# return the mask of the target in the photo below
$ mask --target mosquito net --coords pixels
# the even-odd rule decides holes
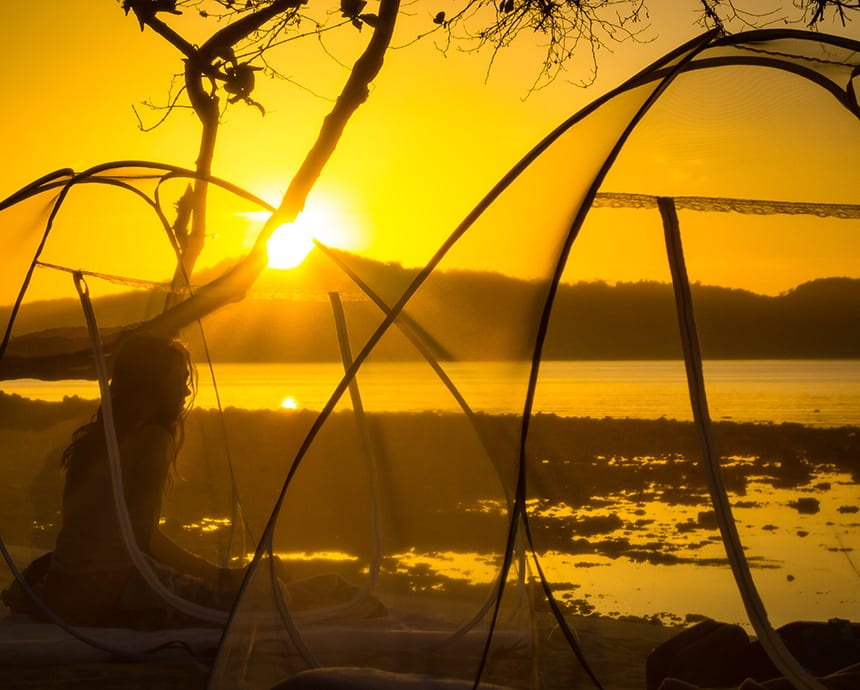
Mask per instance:
[[[205,242],[193,266],[178,271],[183,193],[193,174],[167,166],[130,161],[46,176],[2,203],[3,339],[0,362],[4,587],[38,556],[53,551],[62,522],[64,474],[59,460],[74,431],[99,413],[114,488],[109,515],[142,582],[185,618],[162,621],[169,639],[204,639],[216,645],[210,687],[266,688],[328,673],[337,683],[377,677],[504,687],[643,687],[649,652],[701,620],[725,621],[756,640],[773,670],[801,687],[822,687],[816,678],[859,660],[850,621],[860,618],[857,562],[860,378],[858,255],[860,251],[858,43],[801,32],[768,31],[723,38],[708,33],[674,52],[560,125],[492,189],[424,267],[409,268],[317,245],[297,268],[266,270],[258,234],[265,203],[221,180],[211,180]],[[112,428],[109,383],[119,347],[138,332],[180,335],[196,366],[196,394],[157,527],[184,550],[244,577],[234,606],[186,600],[136,541],[123,479],[123,438]],[[810,644],[793,644],[783,630],[796,621],[818,621],[849,650],[822,662],[822,632]],[[42,602],[30,616],[56,626],[66,622]],[[73,626],[66,632],[94,642],[100,627]],[[766,294],[753,288],[763,275],[786,289]],[[610,267],[615,283],[593,281],[597,265]]]

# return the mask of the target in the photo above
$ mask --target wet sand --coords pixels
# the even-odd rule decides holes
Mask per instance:
[[[529,518],[542,550],[560,549],[671,564],[679,558],[656,542],[644,548],[634,540],[606,537],[620,527],[637,528],[624,517],[593,514],[619,497],[691,509],[697,517],[678,519],[678,533],[687,529],[691,539],[712,526],[707,493],[699,476],[697,439],[692,424],[668,420],[565,418],[537,415],[529,433],[527,486],[534,502]],[[394,546],[427,550],[493,550],[499,548],[499,531],[517,467],[520,422],[515,416],[480,416],[470,421],[456,415],[404,414],[370,415],[367,426],[383,472],[386,506],[410,525]],[[268,518],[298,450],[317,416],[303,411],[249,411],[228,409],[220,419],[214,412],[194,412],[188,423],[186,442],[164,507],[166,531],[209,555],[223,548],[231,505],[229,459],[251,532],[259,533]],[[23,546],[20,555],[50,548],[56,533],[62,480],[57,458],[73,429],[92,415],[92,403],[71,398],[61,403],[36,403],[0,394],[0,470],[6,479],[0,489],[0,534],[7,543]],[[720,422],[713,426],[729,490],[741,501],[751,481],[796,492],[793,511],[815,513],[817,499],[807,490],[824,470],[860,480],[860,434],[855,426],[828,430],[791,424],[769,425]],[[349,551],[365,538],[348,523],[367,512],[366,465],[353,415],[337,412],[321,429],[295,474],[283,515],[288,523],[305,517],[295,529],[283,528],[293,551]],[[597,673],[607,688],[642,688],[647,653],[678,630],[654,620],[624,620],[594,615],[579,601],[571,600],[570,618]],[[0,669],[0,685],[11,688],[202,687],[205,670],[179,659],[151,665],[85,664]],[[549,625],[542,638],[541,665],[560,687],[575,687],[583,675],[562,637]],[[590,513],[558,518],[540,510],[559,502]],[[424,576],[455,590],[465,585],[418,570],[405,574],[413,584]],[[850,503],[839,506],[840,514],[854,517],[860,508]],[[639,529],[647,530],[648,515],[641,515]],[[10,578],[4,567],[2,585]]]

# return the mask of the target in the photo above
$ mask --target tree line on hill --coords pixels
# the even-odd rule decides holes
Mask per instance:
[[[704,358],[717,359],[791,358],[860,358],[860,278],[823,278],[803,284],[775,297],[739,289],[693,284],[692,289],[697,327]],[[265,276],[256,293],[209,316],[204,324],[209,349],[214,360],[237,362],[338,361],[340,354],[329,292],[341,294],[354,353],[380,323],[383,312],[346,278],[320,277],[319,265],[310,264],[306,270]],[[530,358],[536,319],[530,324],[516,314],[538,315],[543,294],[538,283],[487,272],[452,271],[435,274],[415,295],[405,311],[438,359],[495,360]],[[543,355],[546,360],[676,359],[682,357],[672,285],[644,281],[614,284],[595,282],[559,285]],[[20,315],[18,332],[30,333],[11,343],[9,353],[47,353],[71,331],[81,330],[80,305],[73,299],[30,304]],[[417,271],[396,265],[353,259],[353,269],[389,304],[393,304]],[[117,327],[131,314],[157,308],[160,298],[142,291],[97,299],[97,310],[102,326]],[[421,356],[396,328],[377,347],[379,358],[401,360]]]
[[[710,359],[860,358],[860,280],[835,278],[812,281],[778,296],[766,296],[743,290],[701,285],[692,288],[697,324],[703,356]],[[672,285],[650,282],[610,284],[602,283],[562,284],[558,292],[543,353],[548,360],[678,359],[682,357]],[[512,318],[524,301],[535,301],[535,285],[494,275],[451,274],[427,292],[416,294],[419,309],[410,310],[425,332],[433,335],[436,356],[467,361],[531,357],[530,324],[518,323]],[[340,357],[331,306],[325,301],[292,302],[287,305],[271,300],[250,301],[215,316],[208,327],[212,348],[224,361],[335,361]],[[364,343],[381,319],[381,313],[366,301],[345,303],[353,346]],[[379,357],[387,359],[409,359],[417,354],[396,331],[379,345]],[[528,314],[540,306],[535,302]]]

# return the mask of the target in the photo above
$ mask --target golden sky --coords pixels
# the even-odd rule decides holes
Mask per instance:
[[[437,8],[419,2],[410,6],[369,100],[353,119],[309,201],[308,211],[328,218],[332,228],[321,239],[409,265],[422,265],[471,208],[518,159],[563,119],[661,55],[701,32],[695,2],[650,2],[650,28],[643,28],[642,42],[611,46],[598,52],[598,80],[586,89],[572,83],[589,74],[573,67],[547,88],[528,94],[536,73],[536,50],[523,45],[501,55],[487,77],[489,54],[440,53],[432,39],[406,45]],[[0,167],[0,198],[54,168],[72,167],[76,170],[105,161],[141,158],[192,167],[197,151],[197,123],[187,110],[175,113],[153,132],[140,132],[131,106],[146,99],[165,102],[171,75],[182,70],[178,53],[150,31],[141,32],[133,17],[125,17],[118,3],[105,0],[64,0],[0,4],[0,34],[7,58],[0,63],[4,164]],[[316,133],[347,71],[332,56],[348,65],[355,58],[357,31],[349,39],[327,43],[327,55],[316,42],[305,42],[283,55],[282,69],[295,83],[264,80],[253,95],[266,106],[266,115],[241,103],[228,110],[219,137],[213,171],[276,204]],[[775,294],[819,275],[860,275],[860,229],[855,220],[824,223],[816,230],[814,244],[808,226],[794,218],[765,221],[724,215],[689,235],[692,278]],[[573,256],[581,258],[571,278],[617,280],[669,278],[659,244],[632,214],[585,230]],[[780,132],[781,123],[772,130],[792,141],[789,158],[766,163],[776,170],[811,154],[815,164],[837,172],[833,177],[842,180],[844,189],[816,174],[811,179],[796,178],[811,200],[860,202],[849,168],[860,150],[860,138],[850,122],[842,122],[836,131]],[[684,168],[646,152],[625,166],[620,160],[613,191],[650,191],[640,162],[650,155],[650,167],[667,167],[667,174],[702,178],[684,181],[699,193],[722,186],[709,171],[696,170],[697,160],[686,160]],[[756,118],[716,97],[704,105],[718,134],[721,121]],[[734,141],[740,173],[750,170],[742,141]],[[860,18],[846,28],[832,30],[856,38],[860,36]],[[766,174],[752,186],[763,194],[781,194],[766,184]],[[684,141],[685,132],[666,132],[668,142]],[[488,251],[482,268],[493,268],[498,257]],[[158,117],[138,107],[149,124]],[[716,134],[711,144],[719,150],[724,144]],[[750,256],[738,270],[738,253]]]

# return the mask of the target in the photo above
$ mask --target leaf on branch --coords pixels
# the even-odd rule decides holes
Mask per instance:
[[[433,23],[438,25],[442,25],[445,23],[446,15],[445,11],[440,11],[435,15],[433,19]]]
[[[376,27],[379,24],[378,15],[365,13],[358,16],[363,22],[372,27]]]
[[[340,0],[340,9],[343,17],[355,20],[366,6],[366,0]],[[352,24],[356,24],[354,20]]]
[[[502,0],[500,7],[500,11],[504,13],[509,13],[513,11],[514,7],[514,0]]]

